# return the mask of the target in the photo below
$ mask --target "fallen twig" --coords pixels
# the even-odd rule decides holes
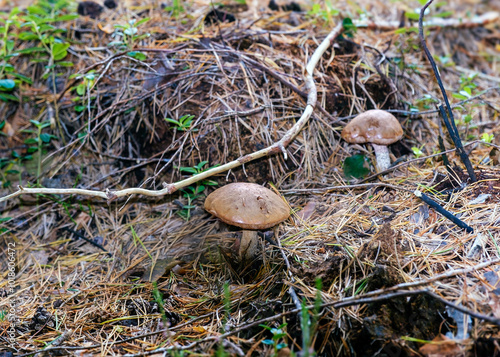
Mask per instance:
[[[311,57],[306,67],[304,76],[305,84],[308,94],[306,107],[301,117],[286,133],[279,141],[263,149],[250,154],[245,155],[235,160],[225,164],[208,170],[184,180],[169,184],[164,184],[163,190],[151,190],[139,188],[132,188],[115,191],[108,190],[100,191],[80,189],[58,189],[36,188],[26,188],[18,185],[18,191],[6,196],[0,198],[0,202],[8,200],[24,194],[73,194],[97,197],[103,198],[111,201],[118,198],[136,194],[157,197],[170,194],[182,188],[190,185],[217,174],[225,172],[260,158],[282,152],[287,159],[286,148],[307,123],[312,114],[317,101],[317,90],[314,82],[313,75],[314,70],[322,55],[332,44],[334,40],[343,30],[343,26],[340,22],[328,35],[318,47]]]
[[[436,64],[426,44],[426,43],[423,31],[423,18],[426,10],[434,0],[430,0],[422,7],[419,18],[419,35],[422,47],[426,56],[430,63],[443,97],[447,109],[446,113],[442,105],[439,105],[438,108],[449,133],[457,149],[457,151],[461,159],[467,170],[469,177],[472,182],[476,182],[477,180],[475,173],[469,158],[463,147],[458,130],[457,130],[453,113],[443,84]]]
[[[463,229],[469,233],[473,233],[474,229],[461,220],[450,212],[434,201],[426,195],[418,190],[414,190],[414,194],[424,202],[436,211],[454,223],[459,227]]]
[[[500,17],[500,13],[495,11],[490,11],[478,16],[473,17],[470,19],[462,19],[464,18],[456,19],[434,18],[428,21],[424,22],[424,26],[428,28],[455,27],[453,28],[470,28],[482,26],[497,21]],[[402,26],[401,21],[387,21],[379,20],[375,21],[363,19],[364,20],[353,20],[354,25],[358,28],[362,29],[365,28],[370,30],[393,31],[402,28],[412,28],[409,26]]]

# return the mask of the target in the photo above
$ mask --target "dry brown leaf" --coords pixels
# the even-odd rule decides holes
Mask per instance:
[[[168,272],[174,267],[181,262],[177,260],[173,260],[169,258],[163,259],[158,259],[155,263],[153,267],[145,271],[142,277],[143,280],[152,282],[156,281]]]
[[[304,207],[302,210],[297,213],[297,215],[301,220],[306,221],[310,218],[315,211],[316,203],[315,201],[309,201]]]
[[[102,31],[107,34],[111,34],[114,33],[115,30],[112,24],[108,23],[104,26],[101,25],[101,23],[98,23],[98,28]]]
[[[441,334],[438,334],[431,342],[427,344],[420,347],[419,352],[428,357],[457,357],[464,356],[464,352],[462,346],[458,345],[456,341],[452,340]]]
[[[76,218],[75,217],[76,227],[75,229],[79,229],[87,225],[91,217],[86,213],[84,212],[80,212]]]
[[[6,120],[4,127],[3,126],[2,131],[6,136],[10,137],[14,136],[15,132],[15,131],[11,124],[7,121]]]

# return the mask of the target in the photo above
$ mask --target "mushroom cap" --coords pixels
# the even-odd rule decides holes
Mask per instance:
[[[270,190],[257,184],[251,183],[232,183],[219,188],[210,194],[205,201],[205,209],[226,223],[246,229],[266,229],[274,226],[288,218],[290,214],[289,208],[282,198]]]
[[[388,145],[400,140],[403,136],[403,130],[398,120],[391,113],[381,110],[369,110],[357,116],[345,126],[341,134],[342,138],[347,142],[360,144],[365,143],[371,143],[381,145]]]

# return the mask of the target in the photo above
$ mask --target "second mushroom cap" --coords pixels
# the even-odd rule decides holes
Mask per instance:
[[[391,114],[385,111],[376,109],[377,110],[369,110],[357,116],[347,124],[343,130],[341,135],[344,140],[350,143],[355,143],[359,144],[366,143],[371,143],[379,145],[389,145],[399,140],[403,137],[403,130],[398,120]]]

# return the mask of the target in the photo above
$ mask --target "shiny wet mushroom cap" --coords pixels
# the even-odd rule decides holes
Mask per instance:
[[[400,140],[403,136],[403,130],[398,120],[391,113],[381,110],[369,110],[357,116],[345,126],[341,134],[342,138],[347,142],[360,144],[367,143],[371,143],[374,148],[377,164],[377,171],[383,171],[390,167],[390,158],[387,146]]]
[[[220,188],[211,193],[205,200],[205,209],[212,214],[228,224],[240,227],[244,229],[254,229],[252,230],[266,229],[274,226],[288,218],[290,214],[287,204],[276,194],[272,191],[257,184],[249,183],[231,183]]]
[[[341,135],[344,140],[350,143],[355,143],[359,144],[366,143],[371,143],[379,145],[389,145],[399,140],[403,137],[403,131],[399,122],[391,113],[381,110],[369,110],[357,116],[347,124],[343,130]]]

